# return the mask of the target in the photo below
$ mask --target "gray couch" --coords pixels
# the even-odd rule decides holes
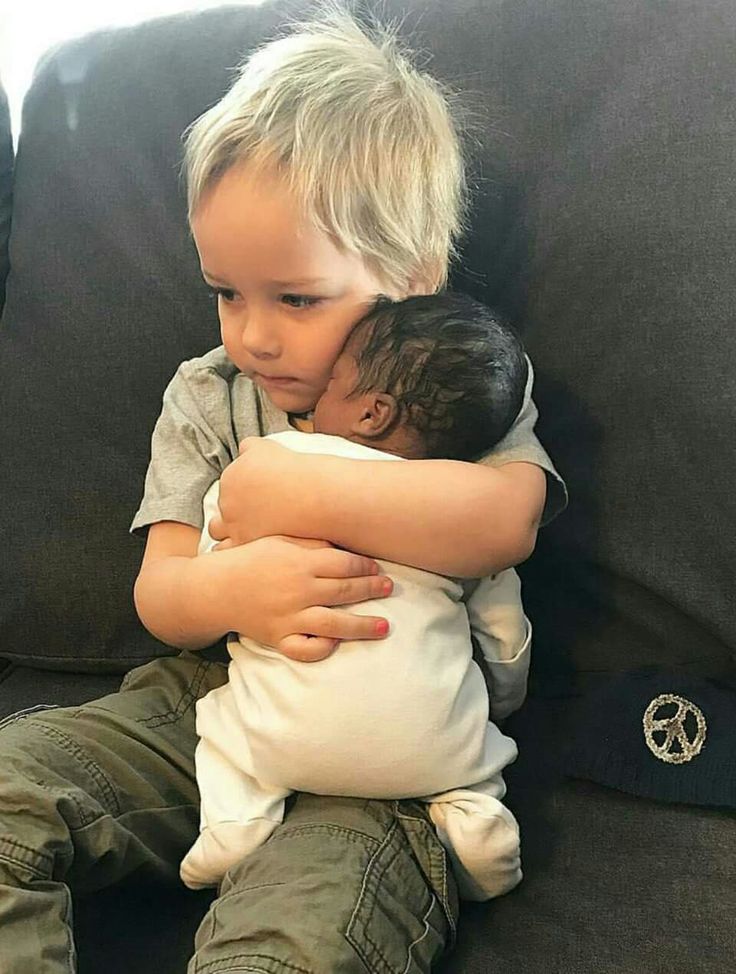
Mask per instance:
[[[541,533],[536,553],[523,569],[524,595],[536,634],[530,700],[510,724],[521,754],[508,776],[510,805],[522,823],[525,881],[498,902],[464,908],[458,948],[441,966],[447,974],[670,974],[725,974],[736,969],[736,831],[728,781],[736,780],[735,600],[736,545],[734,327],[736,8],[730,0],[385,0],[377,9],[398,14],[437,75],[461,88],[475,122],[468,141],[475,189],[472,227],[451,283],[513,315],[536,366],[540,434],[571,488],[570,510]],[[27,98],[13,176],[6,107],[0,102],[0,276],[7,290],[0,332],[0,497],[0,658],[0,719],[32,706],[78,703],[114,689],[126,669],[171,650],[152,639],[136,620],[130,595],[142,548],[126,531],[138,501],[163,388],[180,361],[218,343],[217,320],[199,278],[178,172],[181,130],[226,90],[238,60],[301,4],[276,1],[257,8],[226,7],[75,39],[45,56]],[[123,889],[75,894],[80,974],[173,974],[184,970],[193,934],[211,896],[154,887],[145,876],[133,876]],[[709,729],[703,752],[685,764],[662,762],[645,744],[641,720],[648,701],[661,693],[678,693],[700,706]]]

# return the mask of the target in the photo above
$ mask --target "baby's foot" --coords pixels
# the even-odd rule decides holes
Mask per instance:
[[[180,875],[183,882],[189,889],[199,889],[217,886],[229,868],[242,859],[265,841],[278,823],[265,819],[255,819],[248,822],[224,822],[204,828],[196,841],[184,858],[180,866]]]

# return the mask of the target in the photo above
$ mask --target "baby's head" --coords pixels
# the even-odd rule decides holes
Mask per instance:
[[[415,296],[396,303],[382,299],[357,323],[333,369],[332,379],[314,411],[314,432],[329,433],[408,458],[474,459],[494,447],[510,429],[522,406],[529,369],[522,346],[514,331],[486,306],[460,293]]]

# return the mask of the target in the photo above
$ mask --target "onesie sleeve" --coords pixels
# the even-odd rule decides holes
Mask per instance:
[[[530,662],[532,630],[522,606],[519,576],[514,569],[508,569],[493,576],[485,577],[478,582],[466,603],[471,632],[479,644],[489,676],[490,715],[494,721],[502,720],[521,706],[526,696]]]
[[[151,457],[146,476],[143,499],[131,525],[130,533],[145,534],[145,529],[153,523],[170,520],[188,524],[201,530],[203,526],[202,504],[205,493],[237,453],[237,445],[230,417],[230,398],[228,382],[216,369],[201,365],[204,359],[195,359],[182,363],[164,392],[162,410],[154,428],[151,445]]]
[[[490,452],[480,458],[479,462],[493,466],[500,466],[512,462],[529,462],[537,465],[545,471],[547,483],[547,494],[541,524],[547,524],[567,506],[567,490],[564,482],[535,433],[535,427],[538,417],[538,410],[532,398],[534,375],[532,364],[527,357],[528,375],[523,404],[518,416],[509,432]]]

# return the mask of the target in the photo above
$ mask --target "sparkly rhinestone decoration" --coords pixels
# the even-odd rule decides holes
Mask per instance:
[[[689,762],[699,754],[705,743],[707,727],[704,715],[696,705],[684,698],[673,694],[662,694],[653,699],[644,713],[643,722],[645,741],[650,751],[661,761],[672,764],[681,764]],[[665,705],[675,705],[678,709],[673,716],[657,718],[656,713]],[[688,735],[684,722],[690,714],[694,718],[696,730],[692,740]],[[676,741],[680,748],[672,750]]]

